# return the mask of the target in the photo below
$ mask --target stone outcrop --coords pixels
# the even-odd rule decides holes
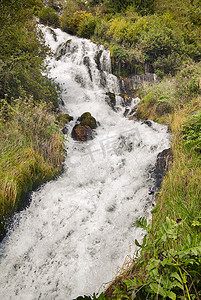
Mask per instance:
[[[72,130],[71,135],[74,140],[79,141],[85,141],[93,139],[94,133],[93,129],[94,130],[97,126],[97,123],[95,118],[88,112],[85,112],[79,117],[77,121],[81,123],[75,125]]]
[[[117,110],[115,110],[116,102],[116,98],[115,94],[111,92],[107,92],[106,95],[106,96],[105,100],[110,107],[115,111]]]
[[[88,126],[83,126],[79,124],[77,124],[73,127],[71,135],[74,140],[81,141],[85,141],[93,139],[92,129]]]
[[[120,82],[121,88],[122,91],[126,91],[126,93],[130,96],[134,97],[137,90],[137,89],[141,88],[144,82],[152,82],[157,81],[157,78],[155,74],[153,73],[145,73],[147,74],[137,75],[131,75],[127,77],[121,78]]]
[[[95,129],[97,126],[96,119],[92,116],[91,115],[89,112],[84,112],[86,113],[83,113],[79,119],[80,119],[80,125],[84,126],[88,126],[92,129]]]
[[[157,155],[157,159],[154,171],[155,187],[158,188],[160,187],[164,176],[167,172],[173,161],[173,155],[170,148],[164,150]]]

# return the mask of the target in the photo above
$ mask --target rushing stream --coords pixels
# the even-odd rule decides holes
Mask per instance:
[[[169,138],[166,127],[153,122],[151,126],[124,117],[125,106],[121,105],[122,99],[119,95],[120,91],[117,78],[111,74],[110,55],[103,47],[94,44],[88,40],[70,36],[58,29],[54,30],[42,27],[46,41],[50,46],[55,55],[49,58],[50,75],[62,86],[62,97],[64,104],[64,111],[73,116],[74,120],[69,123],[68,127],[69,133],[75,124],[78,117],[85,112],[90,112],[96,119],[99,125],[95,131],[95,138],[86,142],[78,142],[73,140],[69,134],[66,142],[67,154],[64,166],[64,172],[57,180],[47,183],[38,191],[33,193],[30,207],[16,215],[16,225],[1,245],[0,288],[0,300],[15,299],[23,300],[48,299],[72,300],[78,296],[95,292],[100,292],[122,266],[126,256],[132,256],[135,250],[134,241],[142,238],[143,232],[132,225],[136,219],[149,214],[152,200],[148,193],[153,184],[151,173],[158,153],[169,146]],[[115,93],[117,102],[113,109],[108,105],[106,93]],[[139,99],[133,99],[126,111],[134,109]]]

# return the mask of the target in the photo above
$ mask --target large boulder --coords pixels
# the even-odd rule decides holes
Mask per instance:
[[[84,126],[80,124],[77,124],[73,127],[71,135],[74,140],[81,141],[85,141],[93,139],[93,134],[92,129],[88,126],[84,125]]]
[[[94,132],[93,129],[95,129],[97,127],[97,123],[95,118],[88,112],[85,112],[76,120],[81,123],[80,124],[76,124],[73,128],[71,134],[72,138],[78,141],[85,141],[93,139]]]
[[[86,113],[83,113],[79,119],[80,119],[80,125],[85,126],[87,126],[91,128],[91,129],[95,129],[97,126],[96,119],[94,117],[93,118],[89,112],[84,112]]]

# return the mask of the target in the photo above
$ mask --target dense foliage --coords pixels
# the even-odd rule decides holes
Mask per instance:
[[[58,127],[55,123],[54,111],[58,103],[58,98],[57,87],[46,77],[41,72],[45,73],[44,59],[48,50],[44,45],[42,37],[35,23],[33,13],[37,13],[42,7],[42,1],[38,0],[1,0],[0,21],[0,238],[2,238],[5,232],[9,218],[15,210],[22,206],[22,201],[30,190],[47,180],[53,177],[61,170],[63,158],[63,142]]]
[[[51,82],[41,75],[42,63],[46,54],[47,50],[41,42],[42,37],[35,26],[35,23],[32,16],[33,6],[41,4],[38,0],[30,1],[20,0],[22,1],[3,1],[3,6],[0,12],[1,16],[0,18],[1,22],[0,31],[0,98],[3,99],[6,93],[8,99],[27,96],[33,96],[36,101],[41,100],[53,102],[56,106],[57,98],[57,94],[55,88]]]
[[[170,74],[174,75],[183,64],[192,60],[196,62],[200,60],[201,56],[200,39],[199,27],[201,22],[199,1],[194,1],[186,0],[182,2],[178,0],[174,7],[169,1],[149,0],[145,1],[135,0],[129,0],[123,1],[119,0],[113,1],[108,0],[102,1],[80,1],[66,0],[63,13],[61,20],[61,28],[72,34],[76,34],[83,37],[90,38],[95,41],[103,44],[110,49],[115,62],[113,66],[114,72],[119,75],[124,74],[142,73],[146,70],[157,73],[161,78],[165,74]]]

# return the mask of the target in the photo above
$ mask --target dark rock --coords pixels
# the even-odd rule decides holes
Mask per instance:
[[[94,117],[93,118],[89,112],[84,112],[86,113],[83,113],[79,119],[80,121],[80,125],[85,126],[87,126],[91,128],[92,129],[98,128],[97,127],[96,119]]]
[[[103,50],[99,50],[101,51],[97,51],[95,54],[94,59],[96,63],[98,70],[102,71],[101,70],[101,67],[100,58],[103,52]]]
[[[54,41],[57,42],[57,36],[55,32],[52,28],[48,27],[48,31],[52,34]]]
[[[150,128],[152,126],[152,122],[150,120],[146,120],[142,123],[148,125]]]
[[[94,133],[93,128],[94,130],[97,126],[97,123],[95,118],[88,112],[84,112],[77,120],[77,122],[80,122],[80,124],[77,124],[73,127],[71,135],[73,139],[77,140],[78,141],[85,141],[93,139]]]
[[[88,126],[82,126],[81,124],[77,124],[73,127],[71,135],[74,140],[81,141],[85,141],[93,139],[93,134],[92,129]]]
[[[130,109],[126,108],[123,114],[125,118],[127,116],[129,112],[129,110]]]
[[[116,99],[115,94],[111,92],[107,92],[106,95],[107,95],[106,99],[105,99],[108,105],[114,110],[115,110],[116,103]]]
[[[91,70],[90,63],[90,58],[87,56],[85,56],[83,60],[83,64],[87,67],[88,73],[91,81],[93,81]]]
[[[131,104],[132,98],[130,97],[126,94],[121,94],[118,96],[121,96],[122,100],[121,101],[121,105],[124,107],[130,106]]]
[[[69,40],[67,40],[67,41],[60,44],[56,50],[55,55],[56,60],[60,60],[62,56],[63,57],[68,51],[70,46],[71,39]]]
[[[127,94],[132,97],[136,97],[136,93],[138,89],[142,87],[144,82],[152,82],[157,81],[157,78],[155,74],[151,73],[145,73],[147,74],[137,75],[130,75],[127,77],[123,77],[120,83],[121,89],[121,90]]]
[[[173,159],[173,155],[170,149],[170,148],[164,150],[158,154],[156,163],[154,171],[154,177],[156,184],[155,182],[155,187],[158,188],[160,187],[164,176],[167,172],[172,163]]]
[[[137,106],[136,104],[136,108],[135,106],[129,113],[129,116],[136,116]]]
[[[151,189],[148,194],[151,195],[152,195],[156,192],[152,189]]]
[[[67,134],[68,133],[68,129],[66,125],[65,125],[62,130],[63,135],[64,134]]]

